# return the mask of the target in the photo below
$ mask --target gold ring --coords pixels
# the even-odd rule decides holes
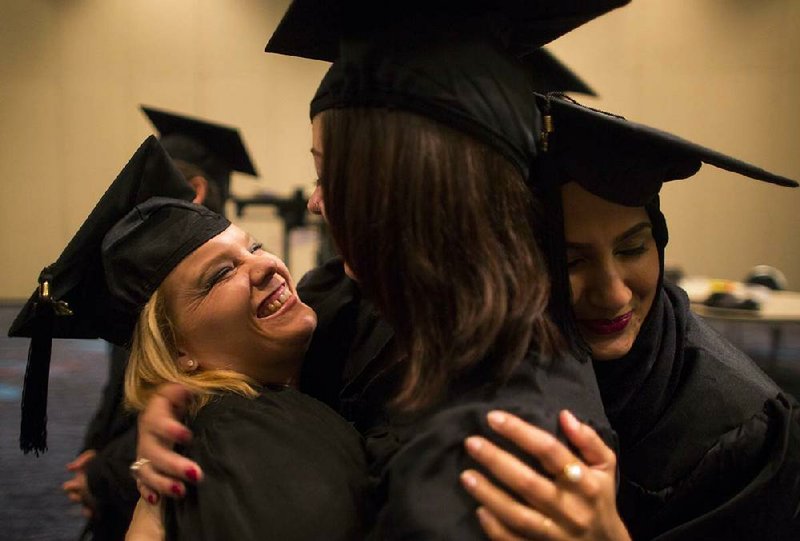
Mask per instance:
[[[139,458],[130,465],[129,469],[135,477],[139,472],[142,467],[151,462],[148,458]]]
[[[576,461],[575,462],[571,462],[565,465],[562,471],[565,478],[571,482],[578,483],[582,479],[584,471],[583,466],[580,462]]]

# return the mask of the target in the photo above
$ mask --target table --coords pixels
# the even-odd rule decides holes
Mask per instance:
[[[731,282],[733,291],[740,293],[749,289],[756,297],[761,307],[757,310],[731,309],[710,307],[701,303],[710,295],[712,288],[711,280],[699,278],[690,278],[682,280],[679,285],[685,289],[690,298],[692,311],[705,319],[727,322],[743,322],[770,325],[770,350],[769,361],[772,367],[777,361],[777,355],[780,345],[782,329],[784,324],[800,324],[800,292],[767,290],[736,282]]]

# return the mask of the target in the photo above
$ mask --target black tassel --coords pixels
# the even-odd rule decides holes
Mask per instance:
[[[50,275],[47,268],[40,274],[39,298],[35,306],[35,319],[32,331],[27,364],[22,393],[21,414],[20,448],[26,454],[32,451],[38,456],[47,450],[46,436],[48,383],[55,309],[54,303],[50,296]]]

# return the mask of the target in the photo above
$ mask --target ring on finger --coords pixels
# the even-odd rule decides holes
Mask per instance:
[[[578,461],[574,461],[566,464],[562,469],[563,477],[569,481],[573,483],[579,482],[582,478],[584,474],[584,469],[582,464]]]
[[[137,476],[140,470],[147,464],[151,462],[148,458],[139,458],[130,465],[129,469],[131,473],[135,476]]]
[[[542,521],[542,525],[541,523],[542,528],[545,532],[549,530],[554,522],[548,517],[545,517]]]

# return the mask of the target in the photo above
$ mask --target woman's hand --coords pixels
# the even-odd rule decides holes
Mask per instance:
[[[473,436],[464,440],[468,453],[505,487],[499,487],[476,470],[466,470],[461,477],[463,486],[481,504],[476,513],[485,532],[491,540],[545,539],[550,540],[588,540],[629,541],[630,537],[617,511],[615,479],[616,471],[616,456],[590,426],[581,423],[569,412],[561,411],[560,421],[567,438],[581,453],[585,464],[552,435],[508,413],[493,410],[488,417],[491,428],[537,459],[545,471],[553,475],[551,479],[539,473],[512,455],[500,449],[484,438]]]
[[[66,493],[70,501],[78,503],[82,506],[82,513],[86,518],[91,518],[94,512],[95,502],[88,485],[86,473],[86,469],[89,463],[95,458],[96,454],[95,450],[90,449],[83,452],[71,462],[66,465],[67,470],[75,474],[73,478],[63,483],[62,488]]]
[[[191,395],[184,387],[176,384],[165,384],[160,386],[138,418],[137,460],[131,468],[134,475],[142,498],[151,504],[158,502],[159,494],[174,497],[183,497],[186,492],[183,481],[199,482],[203,476],[198,464],[171,450],[176,443],[189,443],[193,434],[177,420],[183,413]]]

